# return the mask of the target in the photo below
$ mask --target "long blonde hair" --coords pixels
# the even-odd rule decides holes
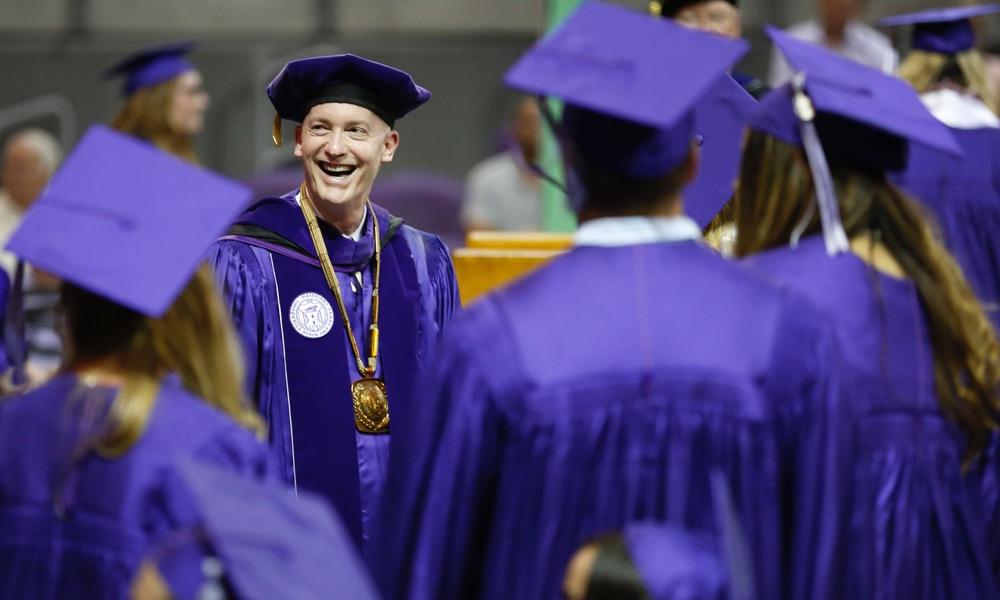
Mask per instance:
[[[185,388],[257,434],[263,433],[262,420],[251,407],[243,391],[243,373],[240,347],[209,267],[202,265],[175,301],[160,318],[150,318],[71,284],[63,284],[62,304],[66,322],[67,351],[66,368],[70,370],[105,369],[122,377],[122,386],[114,401],[95,449],[105,456],[118,456],[127,451],[143,434],[154,405],[161,381],[167,374],[177,374]]]
[[[111,126],[115,129],[149,141],[163,150],[194,163],[198,162],[196,155],[192,136],[179,133],[169,123],[169,113],[178,84],[177,78],[156,85],[140,89],[127,98],[125,103],[112,121]]]
[[[998,112],[997,102],[986,80],[984,59],[979,51],[973,49],[954,55],[948,55],[920,50],[912,50],[903,61],[898,70],[898,76],[912,85],[920,94],[928,91],[943,78],[964,79],[956,82],[963,85],[967,90],[976,96],[994,113]]]
[[[1000,343],[977,298],[956,262],[940,241],[919,205],[890,183],[882,173],[866,173],[846,167],[831,165],[844,228],[850,238],[869,231],[882,242],[916,287],[926,314],[934,356],[936,390],[942,411],[963,429],[968,443],[963,463],[967,465],[986,446],[1000,407]],[[735,255],[743,257],[772,248],[784,246],[813,201],[813,182],[801,150],[766,134],[750,130],[744,151],[736,208],[737,238]],[[820,230],[819,218],[814,215],[806,232],[815,233]]]

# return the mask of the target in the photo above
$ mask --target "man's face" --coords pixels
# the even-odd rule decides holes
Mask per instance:
[[[740,38],[742,27],[740,10],[725,0],[706,0],[683,8],[675,15],[674,20],[679,24],[687,27],[701,30],[732,38]]]
[[[828,35],[839,37],[843,32],[849,22],[856,17],[860,9],[860,2],[857,0],[819,0],[820,17],[825,31]]]
[[[22,208],[27,209],[41,193],[48,181],[50,175],[36,149],[29,144],[22,141],[15,141],[8,146],[3,157],[2,171],[0,171],[0,180],[13,201]]]
[[[302,158],[304,166],[304,180],[312,202],[355,209],[366,202],[381,164],[391,162],[399,141],[398,133],[390,129],[388,125],[368,109],[351,104],[341,103],[325,103],[313,107],[296,131],[295,156]]]

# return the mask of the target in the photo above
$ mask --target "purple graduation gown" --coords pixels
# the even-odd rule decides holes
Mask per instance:
[[[607,248],[578,247],[517,283],[476,303],[452,322],[421,390],[422,403],[394,438],[394,455],[371,558],[386,600],[549,599],[558,597],[564,570],[573,552],[593,536],[615,530],[632,520],[664,520],[698,531],[717,531],[709,479],[713,469],[720,469],[729,483],[756,562],[760,598],[824,598],[831,541],[821,538],[837,513],[838,470],[830,466],[834,419],[823,412],[835,387],[822,374],[836,355],[825,330],[808,307],[693,240]],[[795,506],[807,506],[821,513],[796,513]]]
[[[151,526],[148,517],[173,465],[184,459],[200,460],[259,480],[274,476],[274,467],[269,449],[244,428],[184,390],[173,376],[164,380],[145,431],[129,451],[115,460],[80,450],[80,440],[94,429],[82,425],[106,409],[114,390],[84,386],[72,375],[61,375],[34,391],[0,400],[0,598],[55,599],[59,598],[124,599],[137,566],[170,530]]]
[[[748,259],[749,263],[809,297],[835,324],[844,360],[844,380],[849,386],[839,413],[853,421],[849,461],[853,486],[843,579],[845,598],[901,599],[996,598],[985,540],[986,510],[979,495],[970,492],[959,468],[964,445],[959,429],[941,414],[935,389],[933,357],[924,313],[913,283],[876,272],[851,253],[829,258],[819,236],[802,241],[797,248],[771,251]]]
[[[390,435],[361,434],[355,429],[350,384],[360,378],[335,300],[323,276],[294,192],[281,197],[260,200],[239,217],[232,233],[216,243],[209,253],[241,337],[247,358],[250,392],[268,424],[269,439],[279,458],[286,483],[318,493],[334,504],[360,548],[369,537],[387,468]],[[411,228],[375,205],[383,243],[380,291],[380,351],[377,375],[386,380],[392,431],[403,424],[417,371],[450,315],[460,305],[449,252],[439,237]],[[367,356],[371,304],[373,235],[370,213],[357,243],[320,222],[362,355]],[[325,336],[306,338],[291,324],[290,313],[295,299],[306,293],[319,294],[332,309],[332,324]]]
[[[965,152],[964,157],[953,157],[915,145],[911,145],[908,169],[893,178],[901,187],[928,208],[939,224],[942,235],[986,309],[996,328],[1000,332],[1000,128],[961,129],[949,128]]]

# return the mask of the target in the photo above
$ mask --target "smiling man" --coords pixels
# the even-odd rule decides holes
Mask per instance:
[[[303,162],[303,185],[281,197],[261,199],[240,216],[232,230],[216,244],[211,255],[246,349],[250,390],[268,424],[269,439],[281,460],[284,476],[289,485],[319,493],[334,504],[360,547],[370,537],[388,460],[390,430],[407,419],[415,375],[448,317],[459,303],[448,249],[438,237],[409,227],[370,200],[369,194],[382,165],[392,161],[401,140],[394,122],[427,101],[431,95],[404,72],[351,54],[302,59],[288,63],[266,89],[277,112],[273,132],[276,145],[281,143],[281,118],[296,122],[294,154]]]

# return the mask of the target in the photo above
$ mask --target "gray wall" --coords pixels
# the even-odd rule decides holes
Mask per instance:
[[[263,167],[278,165],[291,157],[291,149],[269,150],[271,112],[262,89],[284,60],[311,52],[351,51],[404,68],[435,94],[430,103],[398,123],[403,143],[392,169],[423,168],[459,176],[493,149],[496,133],[517,98],[499,83],[503,72],[543,29],[545,4],[540,0],[0,0],[0,82],[0,123],[5,109],[53,92],[66,98],[76,114],[76,135],[92,122],[107,122],[119,106],[118,83],[101,80],[101,71],[125,54],[144,45],[188,38],[201,41],[193,58],[203,72],[212,98],[207,130],[199,141],[200,156],[206,165],[235,177],[245,177]],[[750,73],[763,74],[769,51],[759,29],[764,21],[783,26],[811,15],[813,4],[810,0],[773,0],[766,2],[743,0],[746,34],[754,47],[741,67]],[[926,7],[928,0],[873,0],[867,11],[871,17]],[[644,8],[646,0],[617,0],[621,4]],[[38,121],[48,127],[52,119]],[[0,138],[10,132],[0,128]],[[286,124],[286,140],[292,135]]]

